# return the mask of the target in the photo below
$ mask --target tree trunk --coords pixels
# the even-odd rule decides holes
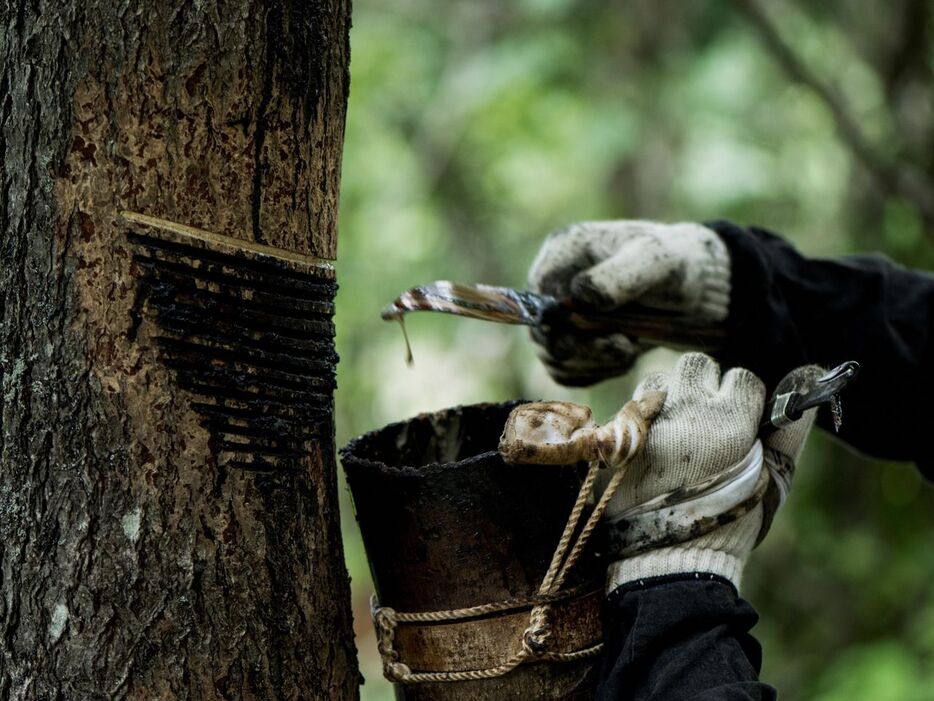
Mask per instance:
[[[340,163],[347,90],[349,0],[279,1],[88,0],[58,4],[8,0],[0,11],[0,229],[3,237],[0,264],[0,409],[0,699],[355,699],[359,678],[353,649],[349,589],[341,548],[333,448],[333,270]]]

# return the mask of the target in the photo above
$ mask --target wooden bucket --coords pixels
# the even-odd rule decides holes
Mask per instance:
[[[459,407],[397,423],[354,439],[341,452],[380,605],[404,613],[448,610],[534,596],[547,570],[582,481],[584,466],[517,466],[504,464],[496,449],[508,414],[520,402]],[[478,669],[506,660],[521,647],[521,629],[515,631],[518,619],[527,620],[529,606],[521,611],[490,614],[470,620],[396,628],[392,649],[413,671]],[[598,656],[584,659],[527,662],[499,677],[476,680],[395,684],[397,698],[411,701],[511,699],[593,699]],[[563,638],[564,650],[599,642],[604,569],[592,547],[577,565],[563,588],[578,592],[573,598],[553,605],[554,640]]]

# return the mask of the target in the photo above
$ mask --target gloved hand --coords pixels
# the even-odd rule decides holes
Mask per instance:
[[[528,280],[531,291],[573,301],[583,306],[606,311],[634,302],[643,307],[677,313],[694,322],[721,322],[727,318],[730,289],[730,262],[727,247],[712,230],[694,223],[665,224],[647,221],[624,220],[579,223],[553,233],[546,239],[530,268]],[[554,380],[564,385],[583,386],[626,372],[646,346],[622,334],[591,336],[564,333],[547,335],[533,328],[532,336],[538,354]]]
[[[645,378],[635,391],[634,398],[659,390],[667,390],[665,402],[650,431],[643,451],[629,464],[624,478],[603,517],[610,522],[631,507],[678,488],[693,485],[733,465],[746,456],[756,439],[765,401],[765,387],[755,375],[744,369],[731,369],[721,377],[718,365],[709,357],[699,353],[689,353],[682,356],[671,373],[656,373]],[[768,497],[743,516],[704,535],[677,545],[655,549],[611,563],[608,574],[608,593],[628,582],[658,576],[697,572],[721,575],[739,588],[743,568],[749,554],[771,523],[770,501]],[[816,409],[808,412],[799,420],[765,439],[764,446],[775,450],[793,463],[799,456],[816,414]],[[789,381],[793,388],[810,388],[822,372],[817,366],[808,366],[795,371]]]

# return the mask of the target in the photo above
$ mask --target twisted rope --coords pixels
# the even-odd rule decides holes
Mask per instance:
[[[553,603],[569,599],[583,593],[588,593],[585,587],[581,586],[572,589],[560,591],[553,594],[513,598],[496,602],[457,609],[423,612],[398,612],[389,607],[379,607],[375,594],[371,597],[371,615],[378,609],[382,611],[391,612],[395,620],[399,623],[431,623],[476,618],[495,613],[520,610],[542,604]]]

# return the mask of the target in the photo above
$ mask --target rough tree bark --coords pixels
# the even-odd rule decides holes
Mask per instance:
[[[202,0],[89,0],[53,3],[6,0],[0,10],[0,373],[0,392],[0,699],[202,699],[355,698],[359,679],[353,650],[349,590],[339,537],[331,409],[334,363],[331,317],[334,272],[322,259],[334,258],[340,161],[347,91],[349,0]],[[220,234],[121,215],[127,209]]]

